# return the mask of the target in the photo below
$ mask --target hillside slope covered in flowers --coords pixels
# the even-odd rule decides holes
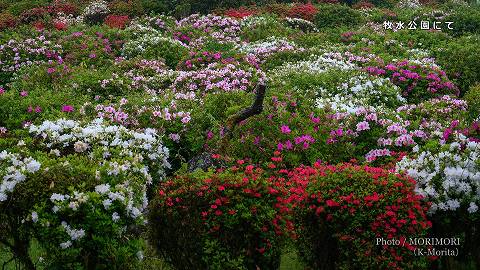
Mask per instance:
[[[16,3],[0,0],[0,261],[6,269],[389,269],[480,269],[480,6],[462,1],[317,1],[305,3],[258,3],[254,5],[247,1],[20,1]],[[456,239],[450,244],[421,241],[417,239]],[[255,101],[254,114],[238,120]]]

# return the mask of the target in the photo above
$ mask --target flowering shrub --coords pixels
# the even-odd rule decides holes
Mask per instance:
[[[480,83],[480,67],[478,66],[480,61],[479,57],[480,53],[480,48],[470,45],[480,42],[480,38],[477,34],[472,36],[466,36],[439,48],[435,54],[439,64],[446,70],[450,78],[456,82],[461,91],[462,95],[466,93],[470,87]]]
[[[258,59],[262,62],[266,60],[270,56],[279,52],[296,51],[301,52],[306,49],[300,48],[293,43],[289,42],[284,39],[280,39],[273,37],[268,38],[268,39],[250,43],[243,45],[239,49],[240,51],[248,55],[252,55]]]
[[[260,16],[252,16],[244,18],[240,21],[241,33],[242,40],[245,40],[251,42],[257,41],[265,39],[272,37],[285,38],[289,36],[296,32],[291,28],[283,24],[280,18],[274,15],[270,14],[264,14]]]
[[[150,239],[160,253],[177,269],[205,268],[218,269],[253,269],[258,268],[273,269],[279,267],[279,250],[282,237],[285,233],[285,229],[292,230],[292,225],[286,217],[288,210],[280,198],[285,192],[280,183],[276,184],[274,178],[268,178],[262,170],[252,165],[246,165],[243,160],[238,160],[239,165],[223,171],[196,172],[185,175],[180,175],[161,184],[155,202],[151,204],[150,217],[151,234]]]
[[[289,173],[290,180],[301,184],[305,190],[303,207],[295,212],[296,218],[299,250],[302,257],[313,269],[350,269],[354,267],[360,267],[364,269],[390,268],[397,269],[412,269],[425,267],[426,263],[425,258],[421,258],[414,255],[413,250],[418,247],[409,244],[408,238],[425,236],[426,231],[431,225],[425,214],[427,207],[422,203],[421,196],[414,194],[415,181],[409,178],[394,174],[380,168],[357,166],[347,164],[335,166],[327,166],[316,163],[314,167],[306,167],[298,168]],[[405,245],[385,245],[375,239],[400,239]]]
[[[58,42],[62,47],[66,53],[62,56],[64,61],[70,64],[79,63],[83,63],[101,67],[107,63],[111,63],[114,58],[118,56],[124,42],[121,35],[113,34],[106,32],[86,33],[88,32],[77,31],[79,32],[74,32],[68,35],[64,35]],[[56,61],[60,64],[64,63],[61,61]]]
[[[253,15],[257,13],[254,9],[242,7],[241,7],[237,9],[229,9],[223,14],[229,17],[237,18],[238,19],[242,19]]]
[[[129,19],[128,15],[123,16],[115,15],[108,15],[105,19],[105,24],[113,28],[118,28],[122,29],[125,28],[126,24],[128,23]]]
[[[0,75],[0,83],[3,84],[8,82],[13,74],[15,72],[25,66],[36,65],[43,63],[49,60],[57,60],[61,61],[61,57],[60,54],[63,48],[58,44],[54,44],[43,35],[40,36],[23,40],[16,40],[12,39],[5,43],[0,45],[0,70],[2,71]]]
[[[454,138],[453,142],[442,145],[431,145],[426,149],[417,153],[415,158],[410,158],[406,157],[397,164],[397,170],[405,172],[417,181],[417,192],[423,196],[432,203],[429,213],[434,214],[438,212],[451,211],[464,211],[473,215],[477,213],[480,200],[478,180],[480,179],[479,165],[475,160],[471,160],[471,156],[477,156],[480,149],[477,142],[469,140],[462,135],[458,134]]]
[[[84,18],[85,22],[93,24],[99,23],[103,22],[105,18],[106,18],[110,11],[108,5],[108,3],[102,0],[95,0],[97,1],[93,1],[87,6],[86,6],[82,13],[82,17]]]
[[[276,150],[282,153],[283,159],[283,164],[289,167],[295,166],[295,164],[311,164],[319,159],[324,160],[329,160],[333,162],[340,161],[348,161],[349,152],[344,145],[332,145],[326,144],[330,131],[333,127],[333,122],[322,113],[306,112],[294,97],[289,96],[283,97],[273,96],[268,99],[266,107],[267,112],[243,121],[237,128],[234,136],[225,151],[233,158],[249,157],[254,162],[262,164],[270,161],[272,150]],[[215,149],[217,140],[221,139],[223,135],[221,126],[219,130],[213,130],[208,142],[209,146]]]
[[[32,174],[36,172],[40,169],[41,164],[33,158],[29,157],[21,159],[18,154],[10,153],[4,150],[0,154],[0,161],[2,161],[3,169],[2,173],[3,177],[0,187],[0,202],[5,202],[8,198],[8,194],[14,191],[16,185],[26,180],[27,174]]]
[[[288,25],[293,28],[296,29],[302,30],[304,32],[317,32],[318,30],[315,25],[315,24],[310,21],[299,18],[294,18],[287,17],[285,20],[287,24]]]
[[[209,92],[224,91],[228,92],[241,90],[242,91],[252,90],[257,82],[265,80],[264,75],[261,71],[248,65],[242,65],[236,61],[232,63],[223,64],[215,62],[210,64],[204,69],[196,71],[181,71],[172,85],[172,89],[176,92],[186,94],[192,98],[195,97],[195,93],[199,93],[200,97]]]
[[[12,252],[28,262],[28,250],[30,237],[35,237],[47,252],[46,263],[51,267],[67,266],[74,267],[99,267],[106,264],[113,265],[119,264],[127,268],[135,264],[131,259],[136,257],[143,243],[139,238],[138,228],[144,224],[143,212],[148,203],[147,190],[149,185],[160,180],[169,164],[167,160],[169,151],[163,147],[153,130],[147,130],[143,133],[131,131],[121,126],[105,126],[99,120],[85,126],[70,120],[59,120],[54,122],[45,121],[41,126],[31,125],[29,129],[30,136],[13,148],[15,152],[2,151],[0,155],[0,173],[2,180],[0,187],[0,214],[2,218],[1,226],[6,229],[1,241],[9,242],[18,235],[22,235],[12,245]]]
[[[329,106],[336,111],[341,111],[354,112],[360,107],[367,107],[372,106],[378,108],[391,108],[396,106],[405,102],[405,98],[401,97],[399,88],[392,83],[388,79],[378,78],[361,73],[352,77],[347,81],[341,83],[336,89],[327,88],[321,88],[317,90],[317,94],[319,97],[316,101],[318,107],[322,108]]]
[[[407,105],[399,107],[396,114],[387,111],[383,112],[370,108],[361,107],[350,113],[346,113],[338,112],[330,116],[333,121],[338,121],[339,125],[330,131],[330,136],[327,142],[334,144],[353,143],[354,147],[351,151],[360,151],[355,155],[363,155],[368,162],[373,162],[382,157],[390,158],[397,152],[403,152],[411,150],[419,144],[424,145],[432,138],[440,138],[444,129],[448,128],[458,118],[465,114],[466,108],[466,103],[461,100],[454,99],[448,96],[437,99],[435,99],[416,105]]]
[[[355,64],[351,62],[347,59],[339,59],[327,53],[320,55],[312,55],[310,59],[296,62],[288,62],[270,71],[269,78],[273,81],[292,80],[292,78],[298,78],[304,80],[305,77],[313,77],[331,70],[337,70],[335,69],[346,71],[352,70],[358,68]]]
[[[313,20],[318,12],[318,10],[313,4],[309,3],[305,4],[297,4],[292,7],[288,12],[288,16],[294,18],[298,18],[310,21],[314,21]]]
[[[408,1],[402,0],[397,3],[397,7],[401,8],[405,8],[416,9],[423,7],[422,6],[419,0]]]
[[[122,150],[117,155],[128,157],[134,157],[132,150],[134,149],[143,155],[142,161],[151,166],[149,169],[143,167],[137,168],[147,176],[149,184],[152,180],[151,172],[158,182],[165,174],[164,168],[168,168],[168,150],[161,145],[154,130],[148,129],[143,133],[136,132],[129,130],[122,126],[106,126],[102,124],[103,119],[97,119],[88,125],[82,126],[76,121],[62,119],[54,122],[46,121],[38,126],[32,124],[29,128],[29,132],[35,136],[40,136],[46,140],[45,144],[49,148],[58,147],[68,152],[73,151],[81,154],[99,144],[101,145],[108,141],[110,146],[117,146]],[[111,155],[110,151],[99,153],[97,158],[104,158]],[[118,165],[112,166],[111,174],[118,173],[121,169]]]
[[[9,13],[5,12],[1,12],[3,13],[0,13],[1,18],[0,21],[0,30],[2,30],[13,27],[16,25],[17,18],[13,15]]]
[[[448,94],[459,94],[458,88],[450,81],[446,75],[446,73],[438,68],[419,65],[414,63],[410,63],[407,61],[402,61],[400,62],[392,63],[379,67],[370,66],[366,68],[366,71],[374,75],[384,76],[391,79],[390,80],[403,89],[402,95],[410,102],[416,102],[424,100],[427,98]]]
[[[479,238],[478,228],[480,197],[480,177],[478,156],[480,149],[478,139],[468,138],[456,131],[454,134],[450,135],[448,141],[433,142],[418,150],[409,157],[404,157],[397,165],[397,170],[406,173],[417,181],[416,192],[424,196],[425,200],[432,203],[428,213],[432,216],[433,226],[433,233],[435,237],[461,237],[460,257],[456,260],[466,260],[471,256],[476,262],[480,262],[480,251],[476,243]]]
[[[199,70],[206,67],[210,64],[214,62],[227,64],[235,61],[235,59],[231,57],[226,57],[220,52],[210,52],[206,51],[202,52],[198,52],[192,51],[189,55],[188,59],[183,62],[184,63],[179,64],[180,69],[187,70]]]
[[[132,39],[126,42],[123,47],[122,50],[123,55],[130,58],[141,56],[145,59],[152,60],[159,58],[163,58],[169,67],[174,68],[187,52],[186,46],[181,42],[171,37],[167,37],[160,34],[160,35],[154,33],[152,34],[145,34],[136,39]]]
[[[231,42],[236,43],[240,41],[238,34],[240,31],[240,25],[238,21],[234,19],[217,16],[211,14],[204,16],[198,14],[194,14],[177,22],[177,27],[181,28],[184,27],[191,27],[194,29],[202,31],[206,35],[210,36],[220,43],[227,43]]]

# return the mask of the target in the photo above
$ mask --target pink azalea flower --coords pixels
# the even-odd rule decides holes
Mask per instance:
[[[370,129],[369,124],[368,122],[364,121],[357,124],[357,132],[359,132],[364,130],[368,130]]]
[[[286,125],[282,125],[281,128],[281,132],[285,134],[287,134],[291,132],[290,128]]]
[[[20,92],[20,96],[24,97],[28,96],[28,92],[24,90]]]
[[[67,112],[69,113],[74,111],[74,107],[71,105],[63,105],[62,108],[62,112]]]

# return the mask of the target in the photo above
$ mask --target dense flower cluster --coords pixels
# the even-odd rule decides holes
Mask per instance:
[[[10,153],[4,150],[5,151],[0,152],[0,177],[2,177],[0,187],[0,202],[5,202],[8,198],[7,194],[13,192],[17,184],[26,180],[28,174],[32,174],[36,172],[40,169],[41,165],[40,163],[31,157],[22,158],[20,155],[14,153]]]
[[[240,90],[243,91],[252,90],[255,84],[260,81],[263,81],[265,76],[260,70],[250,67],[243,68],[238,62],[234,63],[223,64],[214,62],[210,64],[204,69],[196,71],[181,71],[172,85],[173,90],[179,93],[183,93],[188,95],[188,99],[195,97],[195,93],[202,95],[208,92],[223,91],[228,92]]]
[[[417,187],[416,191],[432,203],[429,213],[434,214],[437,212],[452,211],[465,211],[471,214],[477,213],[480,202],[480,164],[478,163],[480,151],[480,146],[478,142],[472,141],[460,134],[454,134],[453,141],[436,147],[431,149],[423,149],[416,152],[415,157],[404,157],[397,165],[397,170],[405,172],[417,181]]]
[[[129,20],[129,17],[127,16],[109,15],[105,18],[105,24],[113,28],[118,28],[122,29],[125,28]]]
[[[105,126],[102,119],[98,119],[87,125],[83,126],[77,121],[61,119],[56,121],[45,121],[40,126],[32,125],[29,127],[29,131],[32,135],[43,139],[43,143],[47,148],[58,151],[58,148],[68,151],[70,149],[78,153],[88,152],[92,151],[93,155],[101,155],[105,158],[111,155],[107,148],[100,153],[93,152],[95,148],[103,146],[121,149],[119,156],[131,157],[143,160],[150,160],[154,166],[150,168],[143,166],[139,168],[145,175],[149,182],[153,182],[149,172],[156,167],[156,174],[160,177],[164,175],[164,170],[170,166],[168,160],[168,149],[162,145],[155,130],[149,129],[142,133],[129,130],[122,126]],[[122,168],[116,166],[112,166],[110,173],[117,174]]]
[[[192,27],[195,29],[201,30],[216,40],[220,43],[225,43],[230,42],[237,43],[241,41],[238,35],[240,31],[240,24],[237,20],[230,18],[223,17],[210,14],[203,16],[198,14],[194,14],[177,22],[177,27],[186,27],[184,26]]]
[[[86,18],[90,17],[99,16],[106,16],[110,11],[109,7],[107,2],[102,0],[97,0],[99,1],[95,1],[91,2],[88,6],[87,5],[83,11],[82,16]]]
[[[55,44],[50,41],[44,36],[40,34],[40,36],[19,41],[11,39],[6,43],[0,45],[0,71],[7,73],[12,73],[25,66],[37,65],[45,62],[49,60],[58,61],[62,61],[61,55],[62,48],[59,44]]]
[[[318,30],[315,25],[315,24],[310,21],[299,18],[294,18],[287,17],[285,20],[287,24],[288,25],[293,28],[303,30],[301,31],[308,32],[317,32]]]
[[[274,54],[279,52],[292,51],[297,51],[301,52],[305,49],[297,47],[294,43],[289,42],[284,39],[279,39],[272,37],[267,39],[243,45],[239,48],[242,53],[250,54],[263,61],[270,56]]]
[[[378,157],[385,156],[390,156],[395,151],[401,151],[410,150],[417,145],[426,143],[430,139],[440,139],[443,135],[443,131],[452,125],[452,123],[466,111],[466,105],[464,101],[452,98],[448,96],[443,96],[415,105],[405,105],[398,107],[396,114],[389,111],[381,111],[377,110],[372,107],[360,107],[351,112],[337,112],[330,117],[339,123],[338,128],[332,130],[330,134],[329,143],[336,143],[340,141],[354,139],[356,144],[363,145],[367,161],[375,161]],[[370,141],[370,146],[366,143]]]
[[[125,56],[130,57],[134,57],[145,52],[145,51],[156,47],[161,45],[159,44],[166,44],[171,47],[182,47],[186,45],[177,40],[170,37],[166,37],[161,35],[149,34],[145,34],[139,38],[130,40],[125,43],[122,51]]]
[[[290,181],[295,182],[300,186],[297,190],[304,190],[304,193],[293,194],[291,200],[303,199],[299,204],[302,209],[298,211],[299,233],[299,243],[315,251],[307,251],[306,260],[313,266],[325,265],[332,254],[326,249],[320,248],[324,243],[315,239],[322,239],[327,242],[332,238],[331,247],[341,248],[340,258],[336,263],[342,265],[348,269],[354,266],[364,265],[367,269],[372,264],[401,269],[416,264],[421,265],[426,263],[422,259],[416,260],[412,251],[417,247],[407,243],[399,247],[383,245],[377,245],[370,239],[374,237],[388,239],[405,239],[413,235],[422,236],[431,225],[426,216],[427,207],[421,200],[421,196],[414,194],[415,181],[410,178],[400,176],[380,168],[342,164],[336,166],[324,165],[315,162],[314,167],[305,167],[297,168],[289,173]],[[315,237],[311,238],[310,229]]]
[[[366,74],[361,74],[350,78],[349,80],[341,84],[335,89],[327,89],[321,88],[317,90],[317,92],[320,98],[316,100],[317,106],[323,108],[326,106],[330,106],[333,110],[338,111],[354,112],[360,107],[367,107],[371,106],[380,108],[390,107],[401,104],[406,101],[400,94],[399,88],[391,83],[388,79],[372,77]]]
[[[273,70],[269,76],[269,79],[282,78],[287,78],[294,74],[306,74],[313,75],[323,73],[329,70],[335,69],[344,70],[352,70],[357,68],[356,65],[347,60],[341,59],[339,60],[327,53],[319,56],[318,55],[314,55],[308,60],[296,62],[288,62],[277,68]]]
[[[413,101],[446,94],[459,94],[458,88],[448,78],[445,72],[435,67],[423,66],[416,63],[411,63],[408,61],[399,61],[401,62],[390,63],[384,66],[378,67],[372,66],[366,67],[366,71],[374,75],[383,76],[388,78],[395,84],[402,88],[402,95]]]

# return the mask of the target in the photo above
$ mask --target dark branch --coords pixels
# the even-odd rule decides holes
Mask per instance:
[[[242,121],[248,118],[261,113],[263,110],[263,104],[265,96],[266,90],[266,85],[262,84],[258,84],[255,89],[255,99],[253,103],[250,107],[246,108],[231,116],[227,119],[224,132],[224,136],[221,141],[219,151],[216,153],[224,154],[227,147],[228,143],[232,136],[236,125],[237,125]],[[194,171],[198,169],[206,170],[211,167],[218,168],[225,166],[224,162],[220,160],[212,158],[212,153],[205,152],[196,156],[188,161],[189,171]]]
[[[252,105],[231,116],[227,119],[226,126],[224,132],[224,137],[221,143],[220,152],[224,151],[229,141],[233,134],[236,125],[250,117],[259,114],[263,111],[263,104],[265,96],[266,89],[266,85],[262,84],[258,84],[255,89],[255,95],[256,93],[255,99]]]

